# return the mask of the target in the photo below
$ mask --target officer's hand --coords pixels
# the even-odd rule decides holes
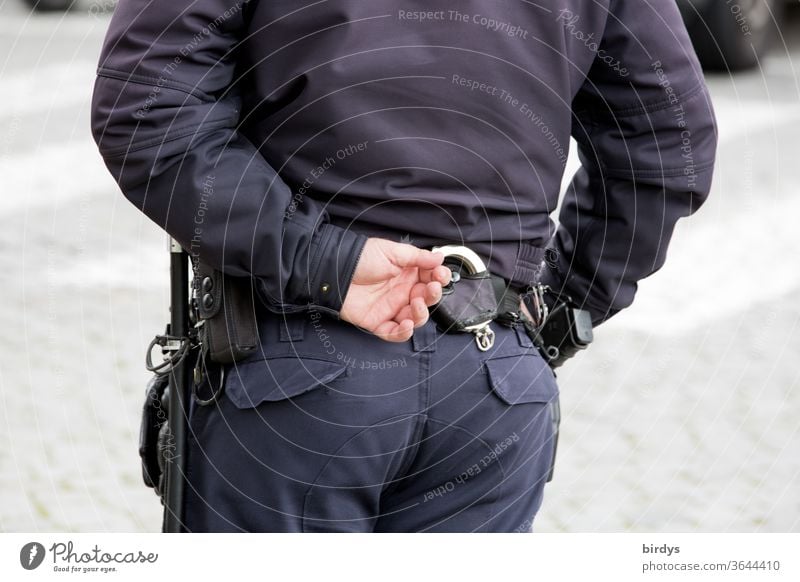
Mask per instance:
[[[444,255],[420,249],[408,244],[397,243],[379,238],[369,238],[365,245],[340,312],[341,319],[368,330],[384,340],[398,342],[407,341],[413,335],[413,328],[423,325],[428,319],[428,307],[440,301],[443,286],[450,282],[451,270],[442,265]]]

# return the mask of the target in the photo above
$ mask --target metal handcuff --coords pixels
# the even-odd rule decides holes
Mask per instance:
[[[451,269],[452,273],[451,283],[444,287],[443,299],[432,308],[432,317],[445,327],[445,331],[470,332],[475,336],[476,345],[480,351],[488,351],[494,345],[495,333],[490,326],[497,314],[497,305],[489,273],[483,260],[472,249],[459,245],[446,245],[431,248],[431,252],[438,252],[444,255],[446,264],[447,259],[456,259],[466,271],[467,275],[462,275],[459,271]],[[475,292],[468,298],[469,302],[466,307],[455,306],[456,310],[460,307],[465,311],[457,312],[445,305],[447,297],[457,283],[464,285],[466,281],[471,281]],[[489,296],[494,300],[493,307],[489,302]]]

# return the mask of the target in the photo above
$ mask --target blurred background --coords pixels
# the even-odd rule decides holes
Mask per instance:
[[[769,0],[680,0],[680,4],[704,67],[718,116],[720,144],[713,196],[696,216],[678,225],[666,268],[641,284],[635,305],[596,330],[595,344],[559,371],[563,420],[555,478],[547,488],[535,531],[800,531],[800,197],[800,6]],[[144,348],[168,319],[168,258],[166,236],[123,198],[102,163],[89,133],[90,96],[100,47],[114,0],[0,0],[0,298],[0,531],[159,531],[162,514],[157,497],[141,483],[137,446],[139,416],[148,374],[144,369]]]

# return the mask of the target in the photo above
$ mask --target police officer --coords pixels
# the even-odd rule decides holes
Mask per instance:
[[[520,325],[494,325],[494,342],[483,351],[470,333],[448,333],[428,317],[452,277],[435,245],[452,244],[468,248],[511,289],[523,290],[540,281],[580,303],[598,325],[632,302],[637,282],[662,266],[675,221],[696,211],[709,192],[716,141],[712,109],[699,66],[673,1],[569,0],[542,2],[338,0],[310,3],[250,0],[119,0],[100,59],[92,109],[92,130],[106,163],[127,198],[198,258],[233,277],[251,277],[258,290],[259,353],[226,367],[223,396],[210,406],[193,405],[185,511],[187,531],[528,531],[539,508],[554,452],[554,405],[559,395],[554,376]],[[556,208],[571,135],[577,141],[582,165],[569,185],[555,230],[549,216]]]

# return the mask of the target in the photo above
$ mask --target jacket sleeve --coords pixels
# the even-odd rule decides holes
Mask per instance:
[[[253,276],[270,308],[276,311],[299,311],[312,305],[337,316],[367,237],[329,224],[323,206],[309,198],[297,199],[277,172],[239,130],[240,100],[236,93],[238,48],[244,34],[248,4],[237,0],[120,0],[113,16],[100,59],[92,106],[92,132],[107,166],[128,199],[180,243],[192,255],[232,276]]]
[[[699,65],[674,0],[647,2],[612,0],[604,34],[589,74],[573,101],[573,137],[577,140],[582,165],[569,186],[559,216],[559,226],[549,248],[542,280],[556,291],[568,294],[590,311],[595,326],[632,303],[639,281],[658,270],[663,264],[676,221],[695,212],[706,199],[710,189],[716,146],[716,129],[711,103]]]

